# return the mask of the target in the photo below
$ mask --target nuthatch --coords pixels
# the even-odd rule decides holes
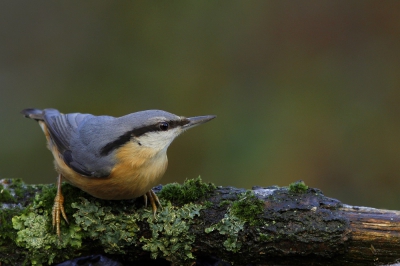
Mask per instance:
[[[37,120],[46,137],[48,147],[54,157],[55,168],[59,174],[57,182],[57,192],[52,210],[53,226],[56,226],[57,233],[60,237],[60,214],[68,221],[63,206],[64,198],[61,191],[61,183],[63,178],[69,183],[97,198],[109,200],[115,200],[130,199],[144,196],[146,206],[148,197],[155,215],[157,208],[156,203],[161,205],[156,195],[151,188],[158,183],[165,172],[167,167],[167,148],[176,137],[186,130],[215,118],[213,115],[193,117],[187,118],[159,110],[150,110],[133,113],[117,118],[110,116],[97,116],[79,113],[61,114],[57,109],[26,109],[21,112],[25,117]]]

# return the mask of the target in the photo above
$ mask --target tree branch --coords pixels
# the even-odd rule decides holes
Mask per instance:
[[[163,205],[155,219],[150,209],[145,209],[141,200],[111,201],[99,200],[65,183],[62,188],[65,199],[65,207],[70,224],[62,223],[62,237],[58,239],[51,225],[51,208],[55,193],[54,185],[28,186],[17,180],[0,180],[0,257],[1,265],[11,265],[41,263],[46,264],[57,263],[76,257],[100,253],[126,264],[150,259],[163,258],[176,265],[192,264],[197,258],[214,257],[239,265],[260,265],[293,264],[300,265],[373,265],[377,263],[395,263],[400,253],[400,212],[344,205],[340,201],[324,196],[320,190],[306,187],[302,181],[286,187],[255,187],[250,191],[229,187],[217,187],[203,183],[199,178],[186,181],[183,185],[169,184],[155,189]]]

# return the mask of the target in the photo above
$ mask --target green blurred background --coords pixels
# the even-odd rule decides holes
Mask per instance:
[[[179,1],[26,1],[1,1],[0,10],[0,178],[22,178],[29,183],[52,183],[56,177],[50,152],[46,149],[44,136],[37,124],[22,117],[19,113],[25,107],[53,107],[65,112],[78,112],[118,116],[145,109],[160,109],[186,116],[214,114],[218,116],[216,120],[188,132],[177,139],[169,149],[169,166],[162,183],[179,182],[201,175],[204,180],[220,185],[250,188],[254,185],[264,186],[275,185],[283,186],[300,179],[310,186],[322,189],[325,194],[349,204],[400,210],[400,115],[400,18],[400,1]]]

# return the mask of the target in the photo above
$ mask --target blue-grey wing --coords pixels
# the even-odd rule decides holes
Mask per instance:
[[[79,138],[79,128],[83,125],[85,121],[94,115],[86,114],[75,113],[67,114],[61,114],[58,110],[52,109],[44,109],[43,112],[43,119],[48,129],[50,135],[53,142],[56,146],[65,163],[69,166],[75,171],[82,175],[88,176],[92,176],[94,172],[89,169],[83,164],[76,160],[73,155],[73,150],[72,145],[75,141],[76,138]]]
[[[113,153],[105,155],[101,153],[102,149],[111,141],[119,137],[126,130],[123,123],[111,116],[96,116],[88,114],[73,113],[69,114],[63,114],[55,109],[46,109],[42,110],[29,108],[25,109],[21,112],[25,117],[33,119],[37,121],[43,121],[46,125],[52,141],[57,148],[61,157],[66,164],[79,174],[90,177],[108,177],[115,163],[115,158]]]

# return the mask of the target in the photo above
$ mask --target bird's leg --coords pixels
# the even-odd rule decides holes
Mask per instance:
[[[146,194],[147,194],[147,193],[143,195],[144,198],[145,208],[147,208],[147,204],[148,198]]]
[[[151,204],[154,216],[156,219],[156,213],[157,209],[156,202],[160,207],[162,210],[162,206],[157,196],[152,189],[145,193],[147,194],[144,194],[145,206],[147,206],[147,199],[149,199],[150,203]]]
[[[64,210],[64,206],[63,205],[64,201],[64,197],[62,194],[61,188],[62,180],[62,176],[60,173],[57,180],[57,192],[54,201],[54,203],[52,211],[52,221],[53,229],[56,225],[56,231],[59,238],[61,236],[60,227],[60,212],[65,220],[68,224],[68,220]]]
[[[160,202],[158,197],[153,190],[150,190],[151,195],[152,193],[153,198],[157,203],[162,210],[162,206]]]

